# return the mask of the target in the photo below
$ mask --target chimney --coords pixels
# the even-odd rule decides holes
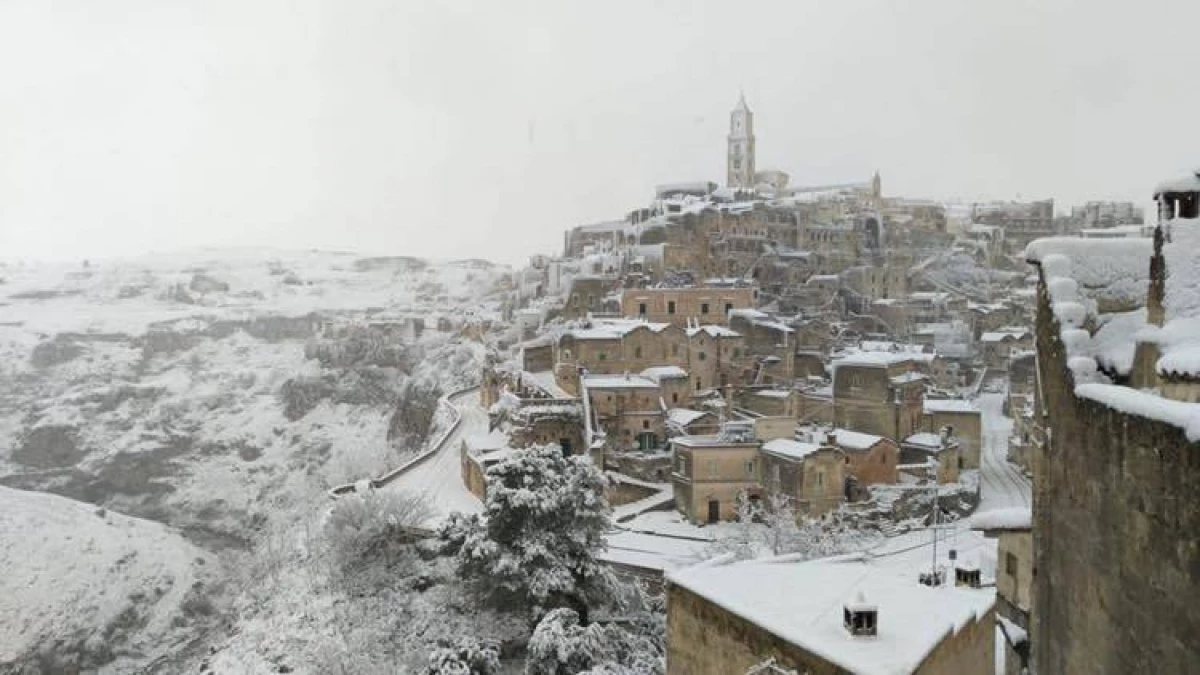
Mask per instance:
[[[878,610],[876,606],[868,601],[865,593],[860,588],[852,600],[844,605],[844,627],[854,637],[877,636],[878,620]]]
[[[941,443],[943,447],[947,446],[953,434],[953,425],[944,425],[941,430]]]
[[[981,584],[981,573],[977,558],[974,556],[967,556],[961,561],[955,564],[955,587],[961,587],[980,588]]]

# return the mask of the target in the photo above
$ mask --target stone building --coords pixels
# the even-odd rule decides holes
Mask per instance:
[[[923,431],[938,433],[943,429],[949,427],[957,440],[962,459],[962,469],[979,469],[981,462],[982,436],[982,411],[971,401],[960,399],[925,399],[923,406],[924,414]]]
[[[970,518],[970,526],[997,540],[997,570],[996,574],[997,604],[996,612],[1003,639],[997,643],[1005,650],[1005,675],[1022,675],[1030,665],[1030,651],[1029,634],[1033,612],[1032,581],[1034,566],[1030,508],[1006,508],[976,514]]]
[[[1020,327],[1005,327],[998,330],[981,333],[979,340],[980,347],[984,361],[987,367],[1006,371],[1009,358],[1015,353],[1029,351],[1033,345],[1033,335],[1031,331]]]
[[[613,299],[613,294],[619,287],[619,280],[614,276],[579,276],[572,280],[561,314],[564,319],[576,319],[585,318],[593,314],[614,314],[619,311],[618,302]]]
[[[667,675],[725,675],[746,673],[772,659],[777,671],[817,675],[917,673],[923,675],[959,675],[991,672],[994,667],[995,589],[964,586],[927,587],[918,582],[919,572],[930,564],[928,548],[872,559],[854,555],[800,562],[788,557],[723,564],[701,564],[667,574]],[[990,545],[974,532],[960,538],[960,553],[977,555]],[[941,565],[953,564],[941,554]]]
[[[1005,241],[1011,250],[1018,251],[1034,239],[1051,236],[1056,233],[1054,221],[1054,199],[1048,199],[1031,202],[997,202],[973,205],[973,222],[986,225],[1003,227]]]
[[[1195,496],[1200,493],[1200,406],[1194,397],[1200,294],[1196,294],[1200,255],[1200,172],[1158,186],[1159,220],[1152,240],[1053,238],[1032,243],[1025,255],[1039,269],[1037,331],[1038,390],[1049,424],[1045,445],[1034,452],[1033,528],[1034,574],[1031,642],[1034,669],[1042,673],[1160,673],[1193,671],[1200,657],[1200,525]]]
[[[736,516],[739,497],[744,494],[757,494],[759,481],[759,443],[752,435],[738,436],[722,434],[707,436],[683,436],[671,439],[675,465],[671,478],[674,490],[676,509],[689,520],[696,523],[714,523],[725,520],[731,520]]]
[[[936,468],[936,481],[940,484],[957,482],[963,463],[957,439],[953,437],[951,430],[945,427],[940,433],[922,432],[908,436],[900,444],[900,468],[918,478],[927,478],[929,468]]]
[[[702,324],[725,325],[728,321],[729,313],[734,310],[754,307],[758,296],[758,288],[747,285],[740,287],[645,288],[623,290],[621,303],[622,311],[626,316],[652,322],[660,322],[685,327],[694,321]]]
[[[810,516],[821,516],[835,509],[845,501],[846,483],[845,479],[846,455],[831,444],[802,442],[785,438],[779,438],[765,442],[760,453],[763,488],[767,494],[785,495],[798,513]]]
[[[654,450],[665,448],[666,437],[666,412],[661,406],[661,389],[658,381],[641,375],[624,374],[620,375],[587,375],[581,380],[590,402],[590,407],[596,422],[605,432],[609,440],[608,449],[617,451]]]
[[[826,443],[842,451],[846,459],[846,476],[852,479],[857,486],[864,487],[883,484],[894,484],[898,482],[899,447],[894,440],[880,436],[842,429],[811,426],[799,429],[796,438],[812,442],[824,437]]]
[[[921,428],[925,377],[915,370],[912,360],[904,353],[861,352],[841,357],[833,361],[832,409],[834,426],[892,438],[905,438]]]

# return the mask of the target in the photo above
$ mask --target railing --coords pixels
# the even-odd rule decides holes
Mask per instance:
[[[378,489],[388,484],[430,458],[442,449],[445,443],[461,424],[462,420],[461,414],[450,400],[479,389],[478,385],[469,387],[457,390],[445,395],[439,399],[439,405],[449,406],[449,409],[454,417],[453,421],[427,449],[394,469],[388,471],[376,479],[369,479],[369,488]],[[329,491],[330,498],[334,498],[357,491],[360,481],[333,487]]]

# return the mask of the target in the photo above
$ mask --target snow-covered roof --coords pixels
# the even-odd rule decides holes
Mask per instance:
[[[671,439],[671,443],[688,447],[710,447],[743,446],[756,445],[756,443],[751,441],[742,441],[736,440],[717,434],[709,434],[705,435],[695,435],[681,436]]]
[[[596,233],[613,232],[623,232],[629,224],[626,220],[615,220],[577,226],[576,230],[580,232]]]
[[[786,398],[791,394],[790,390],[766,389],[754,390],[754,395],[771,398],[781,399]]]
[[[724,326],[714,325],[710,325],[688,328],[687,333],[688,337],[692,337],[700,333],[704,333],[712,337],[741,337],[741,334]]]
[[[837,445],[854,450],[867,450],[881,441],[885,440],[884,437],[866,433],[842,429],[835,429],[833,432]]]
[[[683,408],[672,408],[667,411],[667,422],[682,428],[711,413]]]
[[[942,445],[941,435],[929,432],[921,432],[916,434],[911,435],[904,440],[904,443],[908,445],[917,446],[928,449],[941,449]]]
[[[925,413],[971,413],[980,414],[980,409],[974,402],[963,399],[925,399],[923,404]]]
[[[582,378],[585,385],[588,389],[627,389],[631,388],[652,389],[658,389],[658,383],[647,377],[631,374],[589,374]]]
[[[995,509],[975,514],[970,518],[970,528],[980,530],[1027,530],[1031,528],[1032,515],[1030,507],[1010,507],[1008,508]]]
[[[687,371],[680,367],[670,365],[666,366],[655,366],[647,368],[640,374],[645,377],[656,381],[660,381],[664,379],[676,379],[689,377]]]
[[[768,319],[769,315],[766,313],[754,308],[736,308],[731,310],[727,313],[730,318],[737,317],[745,318],[750,320],[763,319]]]
[[[572,398],[571,394],[564,390],[556,381],[555,374],[551,371],[542,371],[534,372],[524,371],[523,376],[527,382],[535,386],[548,396],[552,398]]]
[[[1009,340],[1019,340],[1031,335],[1028,331],[1022,330],[1008,330],[1004,331],[995,331],[983,332],[980,338],[981,342],[988,343],[997,343]]]
[[[579,340],[605,340],[618,339],[639,328],[644,328],[654,332],[660,332],[671,326],[671,323],[657,322],[650,322],[638,319],[606,319],[594,321],[591,328],[574,328],[563,333]]]
[[[763,450],[772,454],[793,459],[802,460],[809,455],[819,450],[820,446],[816,444],[782,438],[772,440],[765,443],[762,447]]]
[[[1196,170],[1190,174],[1174,179],[1161,182],[1156,187],[1154,191],[1155,198],[1162,193],[1173,192],[1200,192],[1200,170]]]
[[[907,384],[912,382],[926,379],[924,374],[914,371],[910,371],[889,378],[889,381],[893,384]]]
[[[995,589],[946,586],[934,588],[920,584],[916,576],[929,565],[929,549],[918,545],[915,550],[897,555],[873,557],[859,554],[802,562],[786,557],[729,564],[704,564],[668,573],[669,581],[850,673],[877,675],[915,672],[936,646],[955,633],[986,616],[995,603]],[[856,603],[859,598],[878,612],[878,631],[876,636],[855,637],[844,628],[842,608]],[[959,536],[960,554],[979,549],[991,550],[994,542],[984,542],[977,532]]]
[[[885,368],[889,366],[906,362],[912,360],[912,354],[892,352],[863,352],[850,352],[833,359],[832,364],[834,370],[841,366],[878,367]]]

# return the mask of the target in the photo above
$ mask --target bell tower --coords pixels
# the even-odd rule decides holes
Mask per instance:
[[[727,150],[727,186],[734,188],[753,188],[755,183],[755,139],[753,129],[753,115],[742,94],[730,115],[730,126]]]

